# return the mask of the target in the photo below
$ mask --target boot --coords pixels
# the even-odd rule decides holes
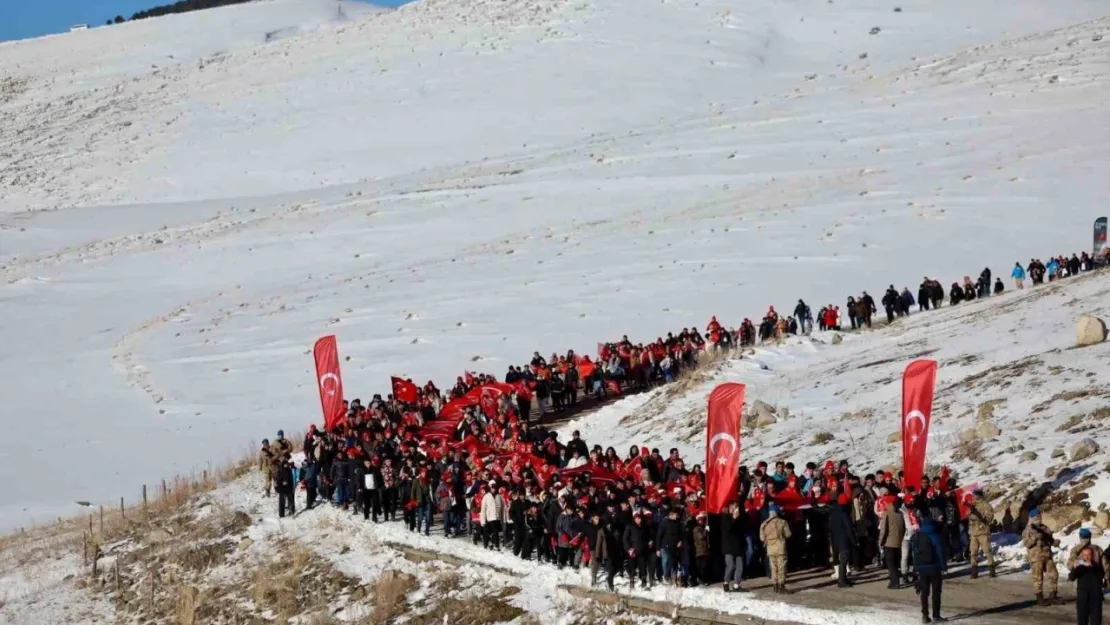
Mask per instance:
[[[723,584],[723,588],[724,592],[729,593],[733,592],[731,585],[728,581]]]
[[[1050,605],[1061,605],[1064,603],[1058,596],[1057,591],[1052,591],[1046,601]]]
[[[1047,604],[1044,597],[1042,593],[1038,592],[1036,595],[1036,606],[1046,606]]]
[[[922,619],[922,623],[927,624],[931,623],[933,621],[932,620],[927,614],[923,614]]]
[[[978,572],[977,567],[971,567],[970,572],[970,578],[973,579],[977,579],[978,577]]]
[[[995,564],[994,566],[993,564],[989,566],[989,577],[992,578],[996,578],[996,571]]]

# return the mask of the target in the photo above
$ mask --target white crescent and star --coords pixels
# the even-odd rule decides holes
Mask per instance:
[[[736,452],[738,447],[737,443],[734,437],[727,433],[722,432],[715,435],[710,439],[709,448],[711,452],[720,464],[726,464]],[[719,441],[726,441],[732,446],[728,454],[722,456],[716,449],[716,446]]]
[[[920,434],[924,432],[926,428],[926,423],[924,414],[918,410],[912,410],[906,415],[905,422],[907,431],[912,433],[910,437],[911,445],[916,445],[920,437]],[[911,427],[911,423],[916,420],[920,422],[920,428],[916,431]]]
[[[332,372],[329,372],[322,375],[319,380],[320,387],[329,395],[335,395],[335,387],[339,385],[340,381],[338,375]],[[325,387],[325,383],[330,379],[334,382],[333,386],[329,389]]]

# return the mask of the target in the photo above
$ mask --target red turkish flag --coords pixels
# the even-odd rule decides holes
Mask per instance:
[[[346,414],[343,404],[343,394],[336,340],[334,335],[322,337],[316,342],[313,350],[316,368],[316,374],[323,412],[325,431],[330,431],[346,419]]]
[[[970,510],[973,505],[975,500],[973,492],[979,488],[978,483],[973,483],[962,487],[956,490],[956,500],[961,520],[967,520]]]
[[[903,381],[902,416],[902,436],[904,483],[919,490],[924,471],[936,375],[937,362],[929,360],[918,360],[909,364],[905,370]]]
[[[947,492],[948,488],[948,484],[950,479],[950,474],[949,470],[947,466],[942,466],[941,472],[939,478],[940,489],[942,493]]]
[[[738,468],[740,456],[740,423],[744,401],[745,385],[737,383],[724,383],[714,389],[708,398],[707,454],[705,466],[706,480],[706,509],[709,514],[718,514],[727,507],[728,503],[736,498],[738,482]]]
[[[404,403],[415,403],[418,398],[418,388],[412,381],[403,379],[396,377],[391,377],[392,388],[395,398]]]

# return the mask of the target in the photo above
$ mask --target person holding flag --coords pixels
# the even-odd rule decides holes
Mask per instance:
[[[982,499],[983,491],[977,488],[973,491],[974,503],[968,509],[970,577],[975,580],[978,576],[978,560],[980,551],[984,551],[989,568],[989,576],[992,578],[996,577],[995,565],[990,541],[991,525],[994,519],[994,512],[988,502]]]

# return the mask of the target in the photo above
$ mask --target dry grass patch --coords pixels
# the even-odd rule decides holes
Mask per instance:
[[[417,588],[417,582],[414,576],[398,571],[386,571],[370,585],[368,592],[369,597],[373,605],[372,611],[367,619],[370,625],[384,625],[407,611],[407,595]]]
[[[451,597],[442,599],[428,612],[410,621],[416,625],[440,625],[445,622],[455,625],[491,625],[511,621],[525,614],[524,610],[512,605],[497,597],[491,596],[480,596],[475,598],[464,600]]]

